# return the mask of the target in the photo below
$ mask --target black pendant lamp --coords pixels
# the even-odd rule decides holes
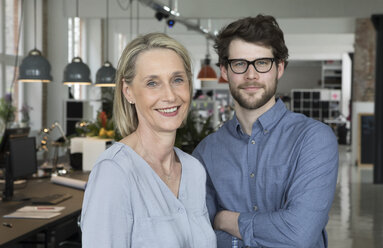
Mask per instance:
[[[50,64],[46,58],[42,56],[41,52],[36,48],[36,0],[34,0],[34,49],[30,51],[26,57],[22,61],[19,68],[19,76],[18,80],[21,82],[39,82],[48,83],[52,81],[51,68]]]
[[[89,67],[85,64],[79,56],[77,56],[72,59],[72,61],[65,67],[64,71],[64,75],[63,84],[68,85],[91,85],[90,75],[90,71]],[[78,0],[76,0],[76,16],[78,19]]]
[[[113,66],[108,60],[108,39],[109,33],[108,35],[109,19],[109,0],[107,0],[106,3],[106,16],[105,29],[106,29],[105,33],[106,39],[105,38],[106,44],[106,49],[105,47],[106,57],[107,61],[105,62],[104,63],[102,67],[97,71],[96,75],[96,79],[95,86],[102,87],[115,87],[115,78],[116,70]]]

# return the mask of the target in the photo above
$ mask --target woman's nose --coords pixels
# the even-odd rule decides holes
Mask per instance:
[[[164,99],[165,101],[169,101],[170,102],[175,101],[176,97],[176,95],[174,91],[175,89],[169,84],[167,84],[164,88]]]

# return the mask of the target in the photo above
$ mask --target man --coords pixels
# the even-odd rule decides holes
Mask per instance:
[[[203,163],[208,173],[207,188],[207,202],[210,218],[216,230],[219,248],[234,247],[291,247],[318,248],[327,247],[327,235],[325,229],[334,195],[337,178],[338,162],[338,148],[336,138],[330,127],[320,122],[287,110],[283,102],[275,99],[275,95],[278,81],[282,76],[287,64],[288,50],[285,44],[283,34],[274,17],[259,15],[254,18],[245,18],[234,22],[222,29],[216,39],[215,48],[219,56],[220,70],[224,79],[228,80],[235,107],[235,114],[232,120],[225,123],[220,129],[203,140],[192,153]]]

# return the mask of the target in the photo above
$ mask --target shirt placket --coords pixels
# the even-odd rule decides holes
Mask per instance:
[[[259,209],[258,208],[256,200],[256,175],[257,171],[256,170],[257,166],[255,162],[257,161],[258,151],[258,147],[260,144],[260,137],[259,132],[258,132],[251,136],[250,137],[247,146],[248,151],[247,152],[247,157],[248,173],[250,192],[251,206],[249,206],[251,211],[255,211]]]

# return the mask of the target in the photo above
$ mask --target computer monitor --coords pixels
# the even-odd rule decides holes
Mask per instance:
[[[6,166],[6,161],[7,154],[9,151],[9,141],[12,139],[23,138],[28,137],[30,129],[29,127],[25,127],[23,128],[9,128],[5,129],[3,136],[0,139],[0,168],[5,168]]]
[[[36,144],[35,137],[24,137],[26,138],[9,139],[9,156],[7,156],[7,164],[5,172],[5,189],[3,195],[3,200],[7,201],[12,199],[13,195],[13,184],[14,180],[30,178],[29,177],[36,173],[38,168],[37,163],[36,148]]]

